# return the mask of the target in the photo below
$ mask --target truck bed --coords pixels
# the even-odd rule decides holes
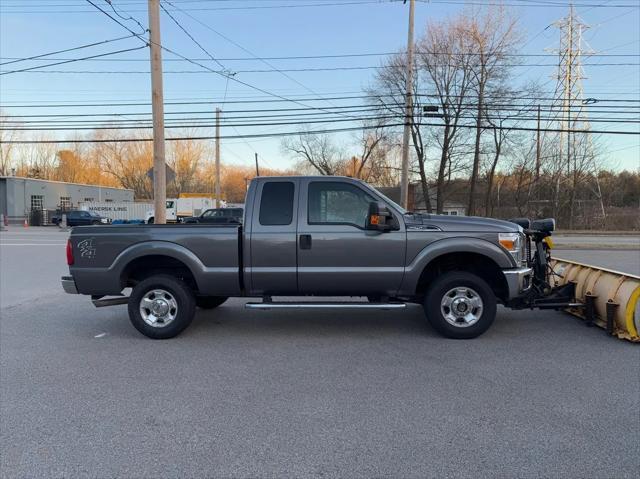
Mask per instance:
[[[185,264],[199,280],[202,291],[206,292],[213,288],[219,294],[224,292],[238,294],[240,290],[240,226],[231,224],[215,225],[181,224],[171,225],[121,225],[76,227],[71,230],[70,241],[74,259],[69,271],[79,284],[79,292],[83,294],[105,294],[105,285],[109,294],[116,294],[122,291],[120,277],[124,269],[140,256],[149,254],[168,255]]]

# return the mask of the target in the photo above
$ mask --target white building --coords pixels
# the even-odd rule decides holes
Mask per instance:
[[[22,223],[25,219],[34,218],[34,214],[40,218],[39,222],[46,223],[49,215],[57,210],[78,208],[79,203],[88,201],[111,202],[125,202],[134,200],[133,190],[119,188],[27,178],[8,176],[1,176],[0,181],[0,212],[9,218],[10,223]]]

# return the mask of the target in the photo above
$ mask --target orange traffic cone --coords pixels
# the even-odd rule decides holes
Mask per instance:
[[[27,218],[25,218],[24,221],[23,227],[26,228],[28,228],[29,225],[28,224]]]

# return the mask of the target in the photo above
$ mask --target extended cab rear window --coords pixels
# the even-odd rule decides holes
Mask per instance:
[[[294,187],[294,182],[274,182],[265,183],[263,187],[260,206],[259,221],[261,225],[291,225],[293,216]]]

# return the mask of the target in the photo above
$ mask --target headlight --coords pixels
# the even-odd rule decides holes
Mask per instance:
[[[109,222],[107,218],[101,218],[101,222],[103,223],[107,223]]]
[[[518,265],[522,264],[525,260],[525,238],[524,234],[520,233],[499,233],[499,243],[511,254]]]

